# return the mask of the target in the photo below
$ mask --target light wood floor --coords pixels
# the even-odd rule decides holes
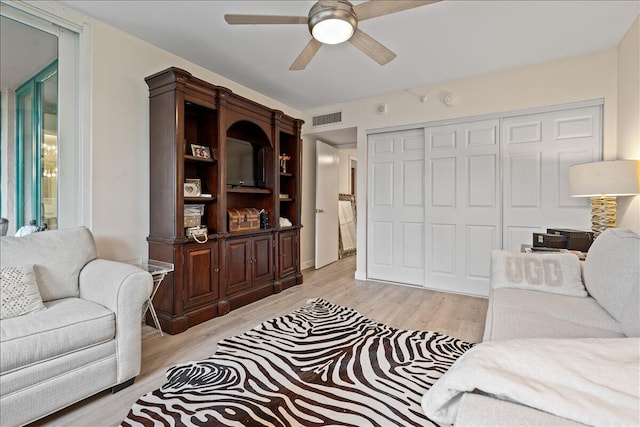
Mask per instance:
[[[487,299],[438,292],[406,286],[354,280],[355,257],[349,257],[318,270],[303,270],[304,283],[194,327],[179,335],[161,337],[153,327],[143,326],[142,357],[142,371],[133,385],[113,395],[105,391],[46,418],[33,425],[80,426],[114,426],[119,424],[135,401],[142,395],[159,387],[164,383],[166,370],[173,365],[182,362],[207,358],[215,352],[216,344],[221,339],[245,332],[263,321],[286,314],[300,307],[310,298],[320,297],[337,304],[354,308],[367,318],[401,329],[439,331],[454,337],[473,342],[479,342],[482,336],[487,307]]]

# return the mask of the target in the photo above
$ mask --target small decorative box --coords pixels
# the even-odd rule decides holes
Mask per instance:
[[[255,208],[242,208],[238,209],[228,209],[229,232],[235,232],[252,230],[256,230],[260,228],[259,215],[259,210]]]

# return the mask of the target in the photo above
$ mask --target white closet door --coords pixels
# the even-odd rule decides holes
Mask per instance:
[[[424,134],[422,129],[393,132],[368,136],[368,183],[369,189],[367,235],[367,278],[419,285],[423,285],[424,275]]]
[[[495,119],[431,127],[427,128],[427,155],[429,167],[427,182],[428,191],[426,217],[426,272],[425,287],[459,293],[488,296],[491,250],[500,247],[500,213],[501,207],[499,177],[499,121]]]
[[[569,190],[568,169],[570,165],[595,161],[601,159],[602,131],[602,111],[601,106],[579,108],[503,118],[502,124],[502,152],[504,172],[504,200],[503,245],[506,250],[519,251],[522,243],[532,244],[532,233],[555,227],[590,229],[590,202],[588,198],[571,198]]]

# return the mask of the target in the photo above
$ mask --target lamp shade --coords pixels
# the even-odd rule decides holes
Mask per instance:
[[[570,194],[574,197],[617,196],[622,196],[635,195],[640,193],[640,160],[613,160],[573,165],[569,167]]]

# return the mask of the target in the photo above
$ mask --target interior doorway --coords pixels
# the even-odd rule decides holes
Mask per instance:
[[[355,222],[356,218],[357,168],[357,127],[347,128],[323,131],[304,135],[312,140],[313,152],[317,150],[316,141],[321,141],[325,144],[337,150],[338,160],[338,169],[330,179],[337,179],[337,186],[335,194],[331,196],[331,203],[336,209],[336,215],[331,215],[331,220],[335,222],[335,226],[323,227],[318,225],[319,214],[315,210],[325,208],[317,204],[313,207],[313,221],[316,225],[313,229],[314,248],[315,250],[312,261],[307,264],[320,268],[325,264],[316,260],[319,244],[316,234],[316,230],[324,230],[330,240],[332,254],[331,259],[340,260],[340,224],[339,207],[340,195],[348,195],[353,197],[353,223],[348,225],[346,219],[352,219],[351,214],[343,215],[343,230],[352,229],[351,237],[354,247],[344,250],[344,240],[342,254],[348,256],[355,253],[356,237]],[[323,175],[314,170],[314,187],[316,191],[330,183]],[[355,274],[355,262],[348,262],[347,265],[353,265]],[[307,217],[306,224],[311,224],[311,218]],[[317,153],[313,155],[314,162]],[[321,240],[326,234],[321,234]],[[329,229],[335,231],[328,233]]]

